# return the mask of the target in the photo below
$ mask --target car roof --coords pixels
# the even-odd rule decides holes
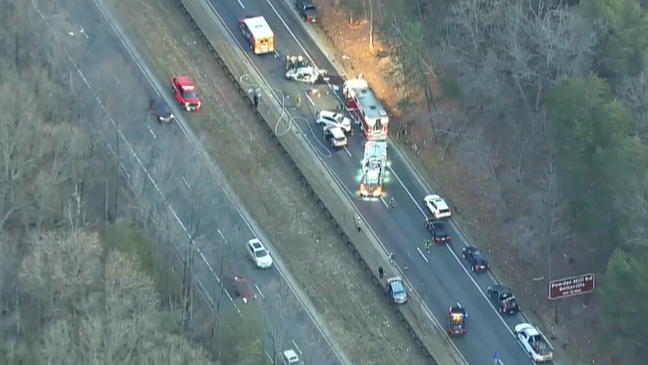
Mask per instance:
[[[497,284],[499,285],[495,285],[491,286],[491,289],[500,292],[512,292],[510,288],[503,285]]]
[[[450,312],[453,313],[458,313],[465,314],[466,311],[465,310],[463,307],[454,306],[450,308]]]
[[[432,224],[434,228],[439,229],[445,229],[445,225],[441,222],[433,222]]]
[[[256,250],[258,250],[265,249],[264,245],[257,239],[253,239],[247,242]]]
[[[341,128],[336,126],[332,127],[327,128],[327,130],[331,133],[334,138],[340,138],[345,137],[345,135]]]
[[[344,117],[343,116],[343,115],[337,112],[325,110],[323,110],[319,112],[319,116],[325,116],[333,118],[340,116]]]
[[[429,195],[424,198],[426,202],[430,203],[430,202],[437,206],[437,208],[442,209],[448,209],[448,207],[444,200],[439,196],[437,195]]]

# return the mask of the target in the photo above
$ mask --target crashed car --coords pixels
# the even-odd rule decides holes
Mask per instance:
[[[176,117],[172,113],[167,103],[161,98],[151,99],[149,103],[149,107],[152,113],[160,123],[169,123]]]
[[[324,128],[333,127],[338,127],[342,129],[346,134],[352,134],[352,127],[351,120],[343,115],[333,111],[329,111],[323,110],[319,111],[316,117],[316,124]]]
[[[286,72],[285,76],[286,80],[303,82],[309,84],[314,84],[318,83],[323,84],[329,80],[327,71],[318,69],[318,68],[312,65],[301,56],[288,56],[286,60]]]

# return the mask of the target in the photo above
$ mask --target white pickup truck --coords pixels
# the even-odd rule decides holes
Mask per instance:
[[[516,337],[530,357],[536,364],[552,362],[553,360],[554,349],[553,348],[547,339],[537,327],[527,323],[522,323],[515,326],[514,331]]]

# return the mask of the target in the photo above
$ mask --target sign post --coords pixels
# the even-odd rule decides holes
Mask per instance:
[[[554,280],[549,283],[548,292],[548,300],[556,300],[584,294],[592,293],[595,288],[595,284],[596,282],[594,273],[589,273],[587,274]]]

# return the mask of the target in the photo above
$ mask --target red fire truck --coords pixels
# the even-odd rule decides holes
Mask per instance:
[[[343,90],[343,94],[345,98],[347,111],[356,117],[359,121],[363,129],[366,140],[381,141],[386,140],[388,136],[388,131],[389,117],[382,105],[375,95],[361,74],[358,78],[348,80],[344,83]]]

